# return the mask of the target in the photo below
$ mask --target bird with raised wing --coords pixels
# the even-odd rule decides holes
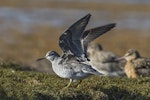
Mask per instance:
[[[108,31],[114,27],[115,27],[115,24],[110,24],[105,26],[99,27],[92,29],[88,30],[84,32],[84,30],[86,26],[87,25],[91,15],[89,14],[87,14],[87,15],[80,19],[72,25],[60,36],[59,41],[59,45],[63,52],[61,56],[56,52],[54,51],[48,51],[45,57],[43,58],[38,59],[38,60],[47,59],[52,63],[52,68],[55,73],[60,77],[70,79],[70,83],[66,86],[69,87],[72,82],[77,80],[81,80],[89,76],[94,74],[97,75],[103,75],[103,73],[97,71],[93,68],[91,66],[88,60],[86,48],[87,48],[88,43],[101,35]]]

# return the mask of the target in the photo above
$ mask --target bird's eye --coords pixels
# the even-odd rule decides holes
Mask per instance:
[[[54,55],[54,53],[49,54],[52,55]]]

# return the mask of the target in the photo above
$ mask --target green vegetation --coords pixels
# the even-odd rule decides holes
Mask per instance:
[[[110,100],[149,100],[150,98],[150,78],[129,79],[125,78],[112,78],[106,77],[92,76],[82,81],[82,82],[77,88],[78,82],[74,83],[72,83],[71,87],[66,89],[64,87],[68,84],[69,80],[60,78],[58,76],[54,75],[50,75],[46,73],[42,73],[26,70],[24,71],[21,66],[9,62],[7,63],[1,63],[0,68],[0,100],[52,100],[71,100],[69,99],[78,100],[107,100],[108,97],[109,99]]]

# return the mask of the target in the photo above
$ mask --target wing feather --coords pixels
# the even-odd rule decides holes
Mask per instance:
[[[87,48],[89,43],[100,36],[109,31],[117,25],[115,23],[111,23],[111,24],[106,25],[94,28],[88,30],[84,32],[84,34],[82,38],[83,39],[84,51],[84,52],[87,57]]]
[[[85,28],[88,23],[89,20],[91,16],[92,15],[88,14],[82,18],[69,27],[60,37],[59,40],[59,45],[63,52],[64,53],[70,52],[76,56],[78,57],[84,53],[84,51],[82,47],[81,39],[83,34],[82,34]]]

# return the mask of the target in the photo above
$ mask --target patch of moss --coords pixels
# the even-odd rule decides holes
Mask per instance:
[[[14,70],[12,67],[6,67],[8,68],[2,67],[0,65],[0,100],[10,100],[8,99],[15,100],[21,100],[19,99],[26,100],[77,100],[108,100],[106,99],[113,100],[150,100],[150,78],[129,79],[127,78],[113,78],[96,76],[92,76],[88,78],[83,80],[81,84],[78,85],[78,82],[74,83],[72,83],[70,88],[65,89],[64,87],[68,84],[69,80],[60,78],[59,77],[55,75],[51,75],[44,73],[42,73],[31,71]]]
[[[16,70],[24,70],[22,71],[28,70],[26,71],[33,70],[28,66],[22,66],[18,64],[14,63],[10,61],[5,62],[1,61],[3,62],[0,62],[0,67],[4,68],[7,69],[5,68],[10,68]]]

